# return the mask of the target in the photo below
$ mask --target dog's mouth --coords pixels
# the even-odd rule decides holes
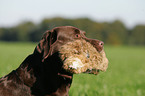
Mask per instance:
[[[98,73],[102,70],[96,69],[89,69],[85,72],[83,73],[92,74],[96,74],[94,75],[100,74]]]

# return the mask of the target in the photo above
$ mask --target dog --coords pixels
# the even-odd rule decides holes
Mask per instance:
[[[59,49],[68,42],[82,39],[88,42],[99,52],[103,51],[103,47],[104,43],[101,41],[93,39],[90,39],[85,36],[85,32],[77,28],[70,26],[63,26],[59,27],[56,27],[49,31],[49,30],[46,31],[43,36],[39,43],[35,48],[34,52],[30,55],[22,62],[18,68],[7,75],[1,78],[0,79],[0,96],[69,96],[69,94],[68,94],[72,81],[73,77],[73,73],[68,72],[62,68],[63,64],[62,60],[59,57]]]

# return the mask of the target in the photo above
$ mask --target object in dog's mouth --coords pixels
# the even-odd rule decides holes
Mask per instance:
[[[98,74],[99,71],[106,71],[106,70],[108,66],[108,59],[106,57],[104,50],[103,50],[100,52],[97,51],[95,47],[93,47],[93,45],[86,41],[82,39],[83,40],[77,40],[70,42],[67,43],[61,47],[59,51],[61,60],[63,61],[63,69],[64,69],[69,72],[74,74],[83,73]]]

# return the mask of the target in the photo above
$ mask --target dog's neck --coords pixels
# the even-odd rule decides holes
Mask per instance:
[[[73,75],[69,73],[62,69],[62,63],[60,59],[58,57],[58,53],[54,54],[55,55],[49,56],[43,63],[41,59],[43,55],[34,53],[33,54],[27,57],[17,70],[18,75],[19,73],[20,78],[24,83],[26,85],[29,87],[34,95],[57,95],[55,96],[59,95],[64,96],[62,95],[67,95],[71,84],[72,83],[72,79]]]

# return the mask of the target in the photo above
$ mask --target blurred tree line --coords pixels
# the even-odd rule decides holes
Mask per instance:
[[[42,34],[47,30],[50,30],[55,27],[60,26],[73,26],[85,31],[86,31],[87,35],[87,37],[101,40],[105,42],[106,44],[119,45],[123,44],[128,45],[145,45],[145,25],[138,25],[131,29],[126,28],[124,24],[119,20],[118,20],[111,22],[106,22],[100,23],[90,20],[92,19],[87,18],[69,19],[67,19],[59,17],[54,17],[56,18],[46,19],[42,20],[42,22],[38,24],[34,24],[33,22],[27,21],[28,22],[23,22],[20,24],[14,27],[8,28],[0,28],[0,40],[3,41],[27,41],[38,42],[41,38]]]

